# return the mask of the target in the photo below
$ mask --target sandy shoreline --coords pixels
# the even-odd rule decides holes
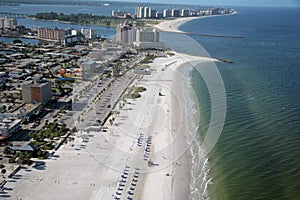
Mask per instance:
[[[160,30],[160,31],[173,32],[177,32],[181,33],[183,31],[178,30],[179,27],[185,23],[192,20],[197,19],[202,17],[182,17],[184,18],[179,18],[172,20],[167,20],[163,21],[156,25],[154,27]]]
[[[189,198],[189,153],[186,141],[187,136],[185,118],[186,109],[184,105],[182,81],[187,83],[186,78],[179,73],[177,69],[185,66],[186,62],[201,61],[207,61],[212,59],[191,56],[174,52],[175,55],[164,58],[158,58],[150,65],[152,70],[151,75],[144,75],[134,81],[131,86],[143,86],[147,89],[139,99],[133,100],[128,99],[122,108],[114,108],[120,113],[113,116],[116,120],[111,126],[108,122],[104,125],[108,127],[108,132],[78,132],[73,145],[69,143],[64,145],[40,167],[33,166],[22,169],[6,184],[6,188],[14,188],[4,192],[13,199],[19,198],[32,200],[37,199],[57,199],[62,200],[75,199],[112,199],[117,196],[121,199],[127,198],[130,189],[133,199],[151,199],[162,200],[169,199],[180,200]],[[145,149],[150,139],[149,152],[145,157]],[[149,160],[153,161],[154,165],[148,166]],[[140,139],[141,146],[137,146]]]
[[[111,118],[115,119],[113,125],[108,122],[104,125],[109,128],[106,132],[90,131],[78,132],[73,143],[64,144],[58,151],[40,166],[32,166],[22,169],[6,183],[6,188],[13,188],[4,192],[12,199],[22,198],[22,200],[49,199],[67,200],[72,199],[76,200],[85,199],[95,200],[102,199],[124,199],[128,198],[137,199],[176,200],[189,199],[190,193],[189,185],[190,167],[190,156],[189,147],[186,141],[193,133],[186,132],[188,124],[186,120],[187,110],[185,103],[184,91],[188,82],[187,78],[181,74],[180,68],[185,68],[187,63],[214,61],[215,59],[193,56],[172,52],[174,55],[155,59],[150,66],[152,71],[150,75],[139,76],[130,86],[144,86],[146,91],[141,93],[141,98],[121,100],[115,109],[116,113]],[[177,20],[166,21],[157,26],[163,30],[174,30],[182,24],[195,18],[181,18]],[[91,113],[86,118],[95,119],[95,113]]]
[[[235,10],[233,13],[225,15],[214,15],[206,16],[188,17],[184,17],[178,18],[171,20],[165,20],[160,22],[159,24],[153,26],[156,28],[160,30],[161,31],[170,32],[174,32],[183,33],[183,31],[179,30],[179,27],[185,23],[186,23],[192,20],[196,19],[200,19],[212,17],[218,17],[230,15],[233,15],[237,13]]]

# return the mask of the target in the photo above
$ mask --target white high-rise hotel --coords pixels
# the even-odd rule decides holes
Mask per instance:
[[[158,30],[153,28],[143,28],[141,29],[137,29],[136,34],[136,41],[132,44],[135,44],[133,45],[139,48],[153,48],[160,49],[164,48],[164,43],[160,42],[159,39],[160,34]]]
[[[131,45],[140,48],[158,48],[160,49],[164,48],[164,43],[163,43],[159,41],[160,37],[159,36],[160,34],[158,30],[153,28],[138,28],[135,26],[130,25],[126,24],[121,24],[116,27],[116,42]]]
[[[0,29],[15,29],[17,25],[17,21],[16,18],[9,18],[5,16],[4,18],[0,18]]]
[[[137,19],[138,18],[151,18],[152,16],[152,8],[150,7],[136,7],[135,11]]]

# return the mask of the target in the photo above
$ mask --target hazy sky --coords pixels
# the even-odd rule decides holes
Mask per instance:
[[[118,0],[121,1],[128,1],[144,3],[152,3],[181,4],[186,4],[205,5],[218,5],[223,6],[221,5],[240,6],[285,6],[300,7],[300,0]]]

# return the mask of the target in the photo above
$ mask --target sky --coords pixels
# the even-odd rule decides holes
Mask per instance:
[[[169,3],[176,4],[184,4],[203,5],[208,5],[229,6],[254,6],[281,7],[300,7],[300,0],[118,0],[121,1],[127,1],[145,3],[162,3],[171,4]]]

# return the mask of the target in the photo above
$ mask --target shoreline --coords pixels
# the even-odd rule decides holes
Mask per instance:
[[[173,159],[178,157],[178,159],[175,159],[171,167],[171,170],[173,174],[171,185],[171,200],[193,199],[192,194],[196,191],[192,182],[194,178],[192,174],[193,167],[192,166],[194,161],[193,148],[196,147],[196,151],[200,150],[195,146],[200,145],[194,140],[196,132],[192,132],[186,135],[188,128],[190,122],[188,121],[187,112],[180,113],[178,109],[178,105],[176,105],[176,101],[173,96],[172,103],[172,123],[174,122],[181,125],[180,127],[172,128],[172,131],[178,128],[178,133],[176,138],[174,139],[173,148]],[[186,106],[188,105],[183,105],[183,101],[187,101],[185,92],[183,91],[188,87],[185,85],[190,83],[185,80],[182,86],[180,79],[184,75],[176,76],[181,70],[185,70],[187,64],[191,62],[189,59],[194,58],[202,59],[206,57],[200,57],[182,54],[176,52],[175,55],[180,55],[186,58],[187,62],[180,65],[174,68],[175,72],[173,76],[172,82],[173,91],[176,97],[180,99],[181,105]],[[181,18],[173,20],[168,21],[164,21],[155,26],[153,26],[161,31],[181,33],[186,33],[178,29],[183,25],[188,22],[193,20],[198,19],[209,17],[215,17],[213,16],[207,16],[203,17],[193,17]],[[231,63],[232,61],[223,59],[215,58],[205,58],[210,61],[217,62],[226,62]],[[208,163],[205,160],[203,167],[207,167]],[[146,184],[144,190],[148,190]],[[182,109],[190,109],[185,107]],[[218,16],[225,16],[223,15],[215,15]],[[201,192],[206,192],[205,189]],[[235,12],[231,14],[237,14]],[[180,114],[182,118],[179,117]]]
[[[39,162],[45,164],[39,165],[35,164],[22,169],[12,177],[13,181],[8,180],[5,187],[14,189],[10,191],[4,191],[12,198],[20,197],[33,200],[38,199],[48,200],[52,199],[67,200],[87,199],[91,200],[98,199],[112,199],[112,196],[124,199],[131,195],[134,199],[153,200],[176,200],[189,199],[190,164],[191,162],[188,143],[186,141],[188,134],[186,130],[187,123],[185,119],[186,111],[182,82],[188,83],[186,77],[181,74],[178,69],[196,61],[205,62],[215,59],[193,56],[174,52],[174,55],[157,58],[150,64],[152,71],[150,75],[143,75],[133,81],[129,87],[144,86],[147,90],[141,93],[141,97],[137,99],[127,99],[123,107],[117,106],[113,109],[119,114],[113,114],[110,118],[116,119],[111,124],[109,119],[104,126],[107,127],[107,131],[78,131],[73,142],[64,143],[55,153],[47,159]],[[85,117],[85,122],[94,121],[97,116],[94,110]],[[119,105],[125,101],[120,98]]]
[[[192,56],[185,54],[174,52],[174,56],[167,58],[159,58],[155,59],[151,66],[155,66],[156,69],[162,75],[154,75],[160,77],[160,80],[164,81],[169,80],[170,82],[158,84],[160,85],[159,91],[165,96],[159,98],[164,98],[165,102],[163,106],[165,111],[167,111],[165,115],[168,121],[160,131],[155,141],[153,141],[153,147],[156,153],[154,159],[158,161],[159,164],[166,162],[166,166],[158,170],[145,174],[145,179],[143,186],[143,193],[138,199],[148,200],[153,199],[166,199],[175,200],[190,199],[190,167],[192,162],[191,157],[190,148],[192,144],[194,136],[194,132],[187,131],[189,126],[187,117],[188,109],[185,104],[188,100],[185,93],[187,86],[189,83],[186,71],[189,71],[188,67],[190,63],[197,62],[215,61],[214,59],[202,57]],[[160,151],[162,146],[167,147],[166,151]],[[160,99],[158,104],[162,106],[163,102]],[[156,115],[160,121],[162,120],[160,116]],[[154,195],[153,191],[156,191]],[[153,72],[157,74],[158,72]]]
[[[117,114],[113,114],[104,126],[107,127],[108,131],[79,131],[76,135],[73,143],[64,144],[40,166],[33,165],[22,169],[11,178],[26,177],[25,179],[20,178],[15,182],[8,182],[7,187],[15,189],[6,192],[11,198],[20,197],[27,199],[58,199],[62,200],[75,199],[111,199],[116,196],[124,199],[131,195],[134,199],[153,200],[175,200],[190,199],[191,161],[190,145],[187,141],[194,133],[186,131],[188,126],[186,101],[184,93],[186,88],[182,83],[189,84],[187,78],[178,71],[194,62],[216,61],[216,59],[189,55],[171,51],[174,55],[153,59],[153,63],[149,64],[152,71],[150,75],[141,75],[132,82],[126,93],[133,87],[143,86],[148,90],[141,93],[141,98],[124,100],[120,97],[119,102],[114,110]],[[97,116],[92,110],[85,118],[86,123],[94,121]]]
[[[221,15],[212,15],[204,16],[188,17],[176,18],[172,20],[164,20],[159,23],[159,24],[152,26],[155,28],[159,29],[160,31],[167,32],[171,32],[186,33],[180,30],[179,31],[180,26],[181,26],[186,23],[193,20],[198,19],[202,19],[212,17],[216,17],[227,16],[237,14],[237,13],[235,10],[233,13]]]

